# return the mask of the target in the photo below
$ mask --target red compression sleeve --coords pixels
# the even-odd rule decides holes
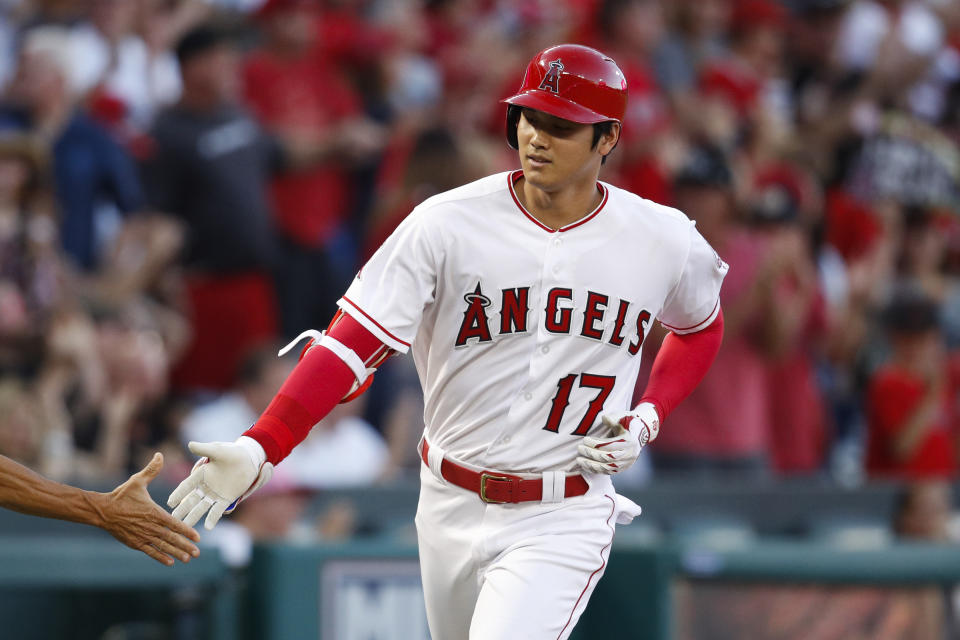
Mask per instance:
[[[322,346],[308,350],[281,387],[277,394],[257,422],[243,434],[257,440],[265,450],[269,462],[276,464],[285,458],[295,446],[304,440],[312,427],[330,412],[344,397],[356,381],[353,371],[333,352]],[[388,349],[380,340],[347,314],[340,314],[333,322],[328,334],[355,352],[361,360],[369,366]]]
[[[723,334],[723,315],[721,309],[712,323],[706,328],[694,333],[681,335],[672,333],[667,334],[653,363],[651,373],[641,401],[651,403],[656,407],[662,423],[673,409],[694,390],[708,371],[719,349]]]

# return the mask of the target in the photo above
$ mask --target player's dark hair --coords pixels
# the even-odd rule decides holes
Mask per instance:
[[[613,121],[605,121],[607,122],[595,123],[593,126],[593,139],[591,148],[595,149],[599,143],[600,140],[603,136],[611,134],[613,129]],[[606,155],[602,157],[601,164],[605,164],[607,157]]]
[[[593,126],[593,137],[591,149],[596,149],[601,138],[605,135],[611,135],[613,128],[614,121],[605,121],[607,122],[595,123]],[[515,137],[520,117],[522,111],[520,107],[513,105],[508,105],[507,114],[507,123],[508,131],[512,131]],[[516,138],[513,137],[511,144],[516,144]],[[602,159],[602,164],[606,163],[606,155]]]

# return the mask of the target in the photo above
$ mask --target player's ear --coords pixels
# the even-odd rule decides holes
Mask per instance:
[[[615,148],[619,140],[621,129],[620,123],[616,122],[610,122],[609,130],[605,131],[601,136],[598,146],[598,149],[601,155],[606,156]]]

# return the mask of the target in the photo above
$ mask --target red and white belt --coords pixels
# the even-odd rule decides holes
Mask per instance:
[[[544,493],[543,488],[543,479],[539,478],[527,479],[505,473],[485,471],[474,471],[444,458],[440,464],[440,473],[445,480],[452,484],[477,494],[485,503],[500,504],[542,501]],[[572,497],[584,495],[590,487],[582,475],[565,476],[563,497]],[[421,459],[429,466],[428,450],[429,445],[425,438],[422,442]]]

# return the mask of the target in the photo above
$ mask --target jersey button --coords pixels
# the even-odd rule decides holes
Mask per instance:
[[[563,243],[562,242],[561,238],[557,237],[556,237],[553,242],[553,243],[555,246],[559,246]]]
[[[524,399],[529,401],[530,400],[532,399],[532,394],[528,392],[524,394]]]
[[[542,345],[541,351],[543,354],[547,354],[550,350],[549,346],[545,345],[543,347]]]
[[[505,435],[502,439],[502,443],[506,444],[510,442],[511,438],[509,435]]]
[[[555,264],[552,269],[553,273],[559,273],[560,269],[561,271],[561,267],[559,264]]]

